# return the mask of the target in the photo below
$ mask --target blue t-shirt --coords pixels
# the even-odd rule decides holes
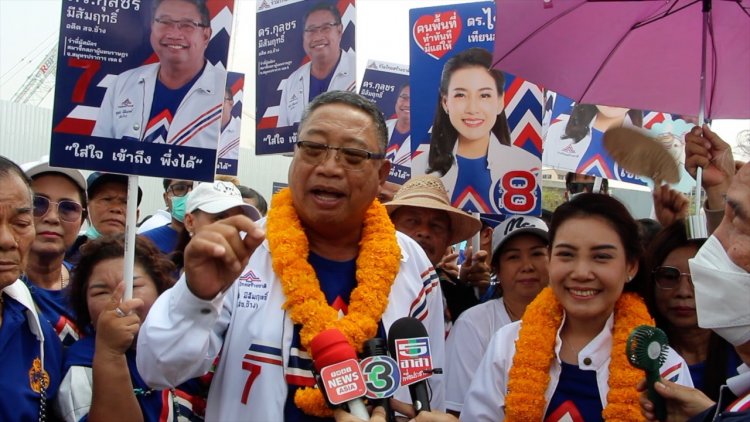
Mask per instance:
[[[341,58],[341,54],[336,64],[328,75],[321,79],[316,78],[311,71],[310,75],[310,79],[309,83],[310,87],[310,91],[308,97],[308,102],[312,101],[316,97],[321,94],[328,91],[329,86],[332,79],[333,75],[337,68]]]
[[[2,321],[0,328],[0,370],[2,377],[0,384],[0,421],[35,421],[40,419],[41,392],[40,387],[41,366],[40,343],[29,327],[26,308],[14,299],[0,292],[3,298]],[[63,356],[62,345],[52,327],[44,317],[40,315],[40,321],[44,338],[44,370],[50,382],[46,392],[47,420],[52,419],[52,404],[58,390],[61,380]],[[33,383],[30,377],[34,377]]]
[[[356,259],[342,262],[329,260],[310,252],[308,260],[314,269],[319,280],[321,290],[324,294],[329,305],[343,315],[347,314],[350,295],[356,284]],[[310,372],[310,377],[297,376],[293,377],[287,376],[287,383],[289,387],[284,412],[284,418],[285,422],[302,421],[308,422],[317,421],[331,421],[333,418],[318,418],[304,414],[294,403],[294,395],[298,388],[315,385],[315,381]],[[308,358],[307,352],[301,347],[299,333],[302,326],[295,323],[288,367],[302,369],[308,371],[313,368],[312,360]],[[381,322],[378,331],[378,337],[385,338],[384,329]]]
[[[603,409],[597,385],[596,372],[589,370],[582,370],[576,365],[561,362],[561,375],[556,389],[550,401],[544,421],[549,422],[565,421],[574,422],[580,422],[603,421],[602,414]]]
[[[410,131],[403,133],[399,132],[395,127],[390,137],[386,151],[386,158],[393,163],[395,163],[396,155],[406,139],[410,136]],[[406,164],[404,163],[397,163],[400,164]]]
[[[489,196],[490,188],[492,183],[490,171],[487,167],[487,157],[483,156],[478,158],[466,158],[456,155],[456,164],[458,167],[458,173],[451,199],[452,205],[467,211],[480,212],[483,210],[492,210],[491,203]]]
[[[176,89],[171,89],[166,86],[157,78],[155,85],[151,108],[149,114],[149,119],[144,131],[143,142],[167,143],[168,134],[171,123],[182,101],[195,83],[203,73],[203,68],[196,76],[181,87]]]
[[[126,352],[126,359],[136,397],[146,422],[161,422],[160,415],[169,413],[169,395],[162,390],[153,390],[145,383],[138,372],[135,361],[136,357],[135,351],[131,349]],[[207,394],[207,387],[203,386],[201,381],[196,378],[181,384],[175,391],[175,395],[180,399],[175,399],[174,403],[178,409],[180,417],[190,421],[202,421],[202,416],[194,414],[193,409],[199,409],[202,413],[205,408],[205,398]],[[91,335],[77,342],[67,350],[64,366],[65,374],[73,366],[92,367],[95,348],[95,335]],[[86,415],[80,420],[84,421],[88,420]]]
[[[70,284],[61,290],[50,290],[39,287],[31,282],[25,274],[20,278],[27,286],[31,294],[34,301],[39,309],[41,316],[48,321],[55,331],[60,340],[65,347],[69,346],[79,339],[82,335],[75,322],[76,318],[69,299],[70,289]],[[72,267],[69,263],[64,262],[65,267],[70,271]]]
[[[163,254],[169,254],[173,252],[177,244],[179,237],[179,233],[171,227],[171,223],[141,233],[141,235],[151,240]]]

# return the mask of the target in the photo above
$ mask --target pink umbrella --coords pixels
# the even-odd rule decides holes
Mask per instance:
[[[698,116],[705,104],[705,118],[750,118],[750,0],[496,0],[497,16],[495,51],[496,68],[515,74],[582,103],[599,104]],[[705,78],[700,77],[705,67]]]

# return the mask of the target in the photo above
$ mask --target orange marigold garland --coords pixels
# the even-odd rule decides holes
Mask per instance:
[[[338,313],[328,305],[314,270],[307,260],[309,253],[309,243],[293,204],[290,189],[284,189],[273,196],[267,222],[267,234],[272,260],[273,269],[278,276],[287,299],[283,308],[288,309],[293,322],[301,325],[300,340],[303,347],[308,351],[310,341],[321,331],[331,328],[337,328],[345,335],[351,345],[360,352],[365,341],[375,336],[380,319],[387,306],[389,293],[400,266],[401,251],[396,239],[395,228],[384,207],[376,199],[366,212],[356,265],[356,286],[351,294],[347,315],[340,319]],[[332,416],[332,412],[326,405],[321,392],[316,388],[302,388],[295,395],[295,404],[306,413],[315,416]]]
[[[507,421],[538,421],[543,420],[546,405],[545,394],[550,380],[549,369],[554,357],[554,351],[557,332],[562,321],[563,309],[548,286],[528,306],[523,316],[512,365],[509,372],[508,391],[505,401],[505,413]],[[610,356],[607,404],[602,414],[606,421],[625,420],[641,420],[637,393],[635,386],[642,377],[642,373],[630,365],[625,354],[627,338],[632,329],[641,324],[653,325],[653,321],[642,300],[634,293],[623,293],[615,305],[612,349]]]

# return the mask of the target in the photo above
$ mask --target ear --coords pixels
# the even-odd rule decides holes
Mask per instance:
[[[163,196],[163,200],[168,211],[172,210],[171,209],[171,202],[169,199],[168,193],[166,192],[164,192],[162,196]]]
[[[184,220],[184,222],[183,220],[185,230],[192,233],[193,232],[195,227],[194,224],[194,217],[192,213],[185,213]]]
[[[211,38],[212,30],[210,26],[206,28],[203,28],[204,41],[205,41],[207,45],[208,43]]]
[[[383,159],[380,167],[378,171],[379,181],[379,186],[382,187],[385,183],[389,174],[391,165],[391,162],[387,159]]]
[[[504,110],[504,94],[503,94],[499,96],[498,101],[498,110],[497,115],[500,115]]]
[[[627,263],[627,271],[628,277],[627,282],[630,282],[636,275],[638,271],[639,267],[639,263],[636,259],[635,261]]]
[[[443,109],[446,114],[449,114],[449,112],[447,104],[447,100],[446,96],[441,96],[441,104]]]

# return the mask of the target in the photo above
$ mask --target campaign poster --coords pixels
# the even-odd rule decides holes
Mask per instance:
[[[226,81],[226,68],[234,0],[210,0],[191,2],[175,0],[89,0],[63,2],[59,43],[50,155],[51,165],[135,175],[203,181],[213,181],[221,122],[222,104]]]
[[[694,118],[659,112],[593,104],[577,104],[573,100],[562,95],[549,92],[545,108],[545,121],[549,122],[544,138],[543,164],[558,169],[641,185],[649,185],[654,182],[644,176],[636,175],[620,167],[603,146],[603,136],[607,129],[622,126],[645,130],[647,134],[655,138],[673,157],[680,171],[680,181],[672,187],[683,192],[690,192],[695,182],[684,169],[685,156],[684,147],[684,136],[695,125]]]
[[[369,60],[360,89],[360,95],[372,100],[384,115],[388,132],[388,142],[386,150],[386,157],[391,163],[391,167],[387,182],[402,186],[411,176],[411,155],[410,132],[411,132],[409,70],[408,65]]]
[[[412,175],[428,173],[441,177],[454,206],[471,212],[502,215],[517,214],[540,215],[542,203],[541,188],[541,125],[543,106],[542,88],[522,79],[492,68],[496,18],[494,1],[414,9],[410,10],[410,56],[411,86],[417,94],[412,101]]]
[[[242,73],[232,72],[228,72],[223,102],[220,136],[217,153],[216,174],[223,175],[237,176],[240,147],[241,122],[242,114],[244,81],[245,75]]]
[[[355,18],[355,0],[257,0],[256,16],[257,30],[256,113],[259,117],[256,129],[256,155],[292,153],[297,140],[298,124],[309,101],[324,92],[335,90],[356,91]]]

